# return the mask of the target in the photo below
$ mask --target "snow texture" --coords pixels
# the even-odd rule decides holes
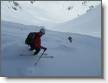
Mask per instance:
[[[33,52],[29,51],[29,47],[25,44],[25,39],[29,33],[30,32],[39,31],[41,23],[46,24],[46,25],[51,24],[51,23],[45,20],[39,19],[41,17],[35,17],[38,20],[34,20],[34,17],[32,17],[32,15],[28,15],[31,13],[24,14],[28,11],[21,11],[23,10],[16,11],[17,13],[9,11],[10,10],[6,8],[5,7],[6,11],[1,10],[3,17],[2,16],[1,29],[1,56],[1,69],[0,73],[2,76],[13,77],[31,77],[35,76],[42,77],[46,76],[47,77],[62,77],[60,76],[65,77],[67,76],[72,77],[101,77],[102,73],[102,67],[101,62],[102,64],[101,57],[102,59],[101,50],[101,21],[100,14],[101,14],[100,10],[100,6],[74,20],[57,25],[54,29],[55,30],[59,30],[58,31],[54,31],[46,29],[46,33],[42,38],[42,45],[48,48],[46,52],[49,56],[54,56],[54,58],[41,58],[36,67],[34,64],[38,59],[36,56],[32,56]],[[68,37],[72,35],[72,43],[69,43]],[[37,26],[33,26],[32,24],[36,24],[37,22]],[[28,56],[19,56],[23,54]],[[7,16],[9,15],[13,15],[13,17]],[[29,26],[28,23],[33,23]],[[62,30],[63,32],[57,32]],[[41,54],[43,50],[41,50],[40,54]],[[33,19],[29,21],[28,19]],[[65,32],[63,30],[65,30],[68,32]],[[19,17],[14,17],[14,16],[18,16]],[[24,17],[28,17],[29,18],[24,18]],[[20,19],[21,20],[23,21],[21,23]],[[6,6],[1,6],[4,7]]]
[[[32,52],[28,51],[29,47],[28,46],[24,44],[25,39],[30,31],[37,31],[40,29],[37,27],[29,26],[20,24],[3,21],[2,22],[2,55],[1,74],[4,76],[8,76],[8,77],[12,76],[16,77],[23,76],[64,76],[100,76],[101,74],[101,42],[100,38],[93,37],[84,35],[75,34],[59,32],[51,31],[47,30],[46,34],[42,39],[42,45],[48,48],[49,49],[45,52],[49,55],[54,57],[53,59],[47,58],[41,58],[37,66],[34,66],[34,62],[35,63],[37,59],[36,56],[31,56],[32,54]],[[71,35],[73,39],[72,43],[69,43],[68,38],[69,35]],[[19,56],[22,54],[31,55],[29,56]]]
[[[85,14],[81,16],[80,16],[77,18],[73,20],[71,20],[67,22],[59,24],[54,27],[54,30],[59,31],[66,32],[70,32],[82,34],[89,35],[97,37],[99,37],[100,39],[101,35],[101,5],[98,6]]]

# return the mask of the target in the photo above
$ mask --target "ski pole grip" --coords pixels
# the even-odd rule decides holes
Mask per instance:
[[[44,48],[44,51],[48,50],[46,49],[48,48]]]

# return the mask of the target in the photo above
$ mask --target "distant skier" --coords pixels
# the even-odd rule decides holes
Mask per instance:
[[[28,35],[27,39],[26,39],[25,43],[27,44],[30,45],[30,49],[32,51],[32,50],[35,50],[34,55],[37,55],[40,52],[41,49],[43,49],[44,51],[48,49],[46,47],[41,46],[41,38],[45,34],[45,29],[44,28],[41,28],[39,32],[33,32]],[[27,41],[29,41],[27,42]],[[30,34],[31,34],[31,35]],[[29,42],[29,43],[28,43]]]
[[[68,39],[71,44],[72,42],[72,37],[70,36],[69,35]]]

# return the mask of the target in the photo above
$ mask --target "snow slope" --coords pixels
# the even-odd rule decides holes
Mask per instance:
[[[1,68],[1,72],[2,76],[9,76],[7,77],[13,76],[17,77],[22,76],[20,77],[27,76],[37,76],[41,77],[46,76],[60,76],[64,77],[69,76],[79,77],[80,76],[85,77],[83,76],[92,77],[100,77],[102,73],[101,74],[102,69],[101,62],[101,39],[99,38],[83,35],[67,33],[52,31],[47,30],[46,34],[42,39],[42,45],[47,47],[49,49],[45,52],[50,56],[54,56],[54,58],[53,59],[47,58],[41,58],[37,66],[34,66],[34,61],[35,63],[37,59],[36,56],[31,56],[32,54],[32,52],[28,51],[29,47],[24,44],[25,39],[27,35],[30,31],[37,31],[40,29],[37,27],[24,25],[16,23],[6,22],[7,21],[2,21],[1,26],[2,26],[1,31],[2,31],[1,35],[2,41],[2,48],[1,52],[2,52],[1,58],[2,58]],[[73,39],[73,42],[71,43],[68,42],[67,37],[71,35]],[[28,56],[20,56],[20,54],[24,54],[23,53]]]
[[[81,16],[80,16],[77,18],[73,20],[71,20],[67,22],[59,24],[53,28],[55,29],[53,30],[65,32],[70,32],[75,33],[84,34],[97,37],[101,37],[101,5],[98,6],[85,14]]]
[[[1,17],[2,15],[1,20],[2,20],[14,22],[20,23],[28,25],[42,25],[48,27],[50,27],[55,24],[49,20],[48,17],[47,12],[46,11],[41,9],[36,6],[35,6],[29,2],[26,2],[24,5],[24,3],[19,1],[18,4],[19,2],[19,7],[13,5],[13,3],[8,1],[2,1],[1,4]],[[11,7],[14,7],[18,9],[16,10],[15,10]]]
[[[19,3],[19,6],[18,7],[13,4],[12,2],[6,1],[2,1],[1,4],[1,17],[2,15],[1,19],[6,21],[10,21],[24,24],[29,25],[33,25],[44,26],[48,29],[58,31],[66,32],[70,32],[75,33],[88,35],[97,37],[101,37],[101,5],[97,6],[94,8],[90,10],[85,14],[80,16],[73,20],[73,19],[67,22],[62,23],[58,24],[60,23],[55,23],[50,20],[49,16],[48,11],[47,11],[43,9],[38,7],[37,4],[32,4],[28,1],[25,5],[24,2],[20,2],[20,1],[16,3]],[[18,9],[16,10],[15,10],[11,7],[14,7]],[[61,16],[60,18],[62,18]]]

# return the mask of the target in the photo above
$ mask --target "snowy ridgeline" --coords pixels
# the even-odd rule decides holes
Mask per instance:
[[[38,31],[39,29],[38,27],[32,26],[28,26],[20,24],[2,21],[2,26],[1,31],[2,31],[1,35],[2,39],[2,54],[1,58],[2,62],[1,67],[1,74],[4,76],[22,76],[63,76],[77,76],[75,77],[83,76],[91,76],[96,77],[94,76],[100,77],[101,75],[102,68],[101,63],[101,39],[99,38],[83,35],[69,33],[57,32],[47,30],[45,35],[42,40],[42,44],[48,48],[49,49],[45,52],[50,56],[54,56],[54,58],[53,59],[49,58],[41,58],[37,66],[34,66],[34,62],[35,63],[37,59],[36,56],[31,56],[32,54],[29,50],[28,52],[29,47],[24,44],[25,39],[30,31]],[[70,44],[67,38],[68,38],[68,36],[72,36],[73,40]],[[24,53],[26,55],[30,55],[28,56],[19,56]]]
[[[82,34],[89,35],[101,38],[101,5],[98,6],[85,14],[84,14],[81,16],[80,16],[77,18],[73,20],[68,21],[57,25],[57,26],[54,27],[54,30],[58,31],[67,32],[72,32]]]

